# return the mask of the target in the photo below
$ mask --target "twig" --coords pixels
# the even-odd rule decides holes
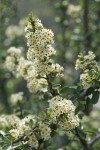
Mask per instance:
[[[88,142],[88,145],[92,146],[96,141],[100,139],[100,131],[96,136],[92,136],[94,137]]]
[[[83,89],[85,90],[80,94],[79,98],[83,98],[87,95],[88,87],[87,89]]]
[[[80,141],[83,147],[83,150],[89,150],[89,147],[86,140],[81,137],[78,132],[77,127],[75,130],[76,135]]]

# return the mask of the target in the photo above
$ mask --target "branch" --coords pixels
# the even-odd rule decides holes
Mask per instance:
[[[83,150],[89,150],[89,147],[86,140],[81,137],[78,132],[78,129],[76,127],[75,131],[76,135],[80,141],[83,147]]]
[[[80,94],[79,98],[83,98],[87,95],[88,87],[87,89],[83,89],[85,90]]]
[[[92,146],[96,141],[100,139],[100,131],[97,135],[93,136],[93,137],[88,143],[88,145]]]

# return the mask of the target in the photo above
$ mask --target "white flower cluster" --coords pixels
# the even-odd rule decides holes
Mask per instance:
[[[84,88],[88,88],[90,86],[91,82],[91,78],[88,72],[90,71],[88,69],[84,71],[80,76],[80,80],[82,84],[82,85]]]
[[[48,128],[48,126],[44,124],[40,124],[40,126],[39,127],[41,136],[44,140],[45,141],[49,139],[50,137],[51,130],[49,126]]]
[[[33,132],[29,138],[28,142],[30,146],[31,147],[35,147],[33,148],[38,149],[39,144],[37,139],[34,133]]]
[[[14,140],[23,136],[26,137],[26,142],[24,137],[24,141],[30,145],[30,146],[35,148],[37,149],[39,145],[39,142],[38,141],[40,138],[39,136],[41,135],[41,140],[42,138],[45,141],[49,139],[50,137],[51,130],[49,126],[45,124],[41,124],[43,123],[37,125],[37,117],[34,115],[29,115],[22,119],[20,119],[15,115],[1,115],[0,118],[0,130],[5,131],[9,131],[9,132]],[[35,132],[34,128],[37,128],[36,132]],[[38,129],[38,133],[37,131]]]
[[[6,130],[7,128],[11,129],[9,128],[15,127],[15,129],[18,124],[19,124],[20,120],[16,115],[1,115],[0,118],[0,127],[1,131],[2,129]]]
[[[26,81],[27,79],[27,86],[29,90],[29,91],[34,93],[38,91],[40,91],[47,87],[47,80],[43,78],[39,78],[37,73],[36,73],[34,65],[32,61],[28,60],[26,60],[22,57],[19,62],[19,64],[17,70],[17,72],[20,74],[17,76],[22,76]]]
[[[32,130],[31,126],[30,126],[29,122],[32,121],[32,127],[34,127],[36,123],[36,116],[32,115],[29,115],[24,118],[22,119],[21,120],[17,128],[18,130],[19,132],[20,130],[20,134],[23,135],[24,134],[25,135],[29,135],[29,134]]]
[[[39,132],[41,136],[41,138],[45,141],[49,139],[50,137],[51,130],[49,126],[48,128],[48,126],[44,124],[40,124],[39,127]],[[35,134],[33,132],[29,137],[29,138],[28,142],[30,146],[35,148],[38,149],[39,143],[37,138]]]
[[[59,124],[59,126],[66,130],[70,130],[75,128],[75,127],[79,126],[79,119],[77,115],[75,115],[75,107],[71,101],[72,100],[63,99],[63,98],[59,96],[55,96],[57,97],[54,97],[50,100],[49,101],[50,106],[49,107],[48,112],[50,116],[51,120],[54,124]]]
[[[30,115],[26,116],[25,118],[21,119],[17,127],[13,129],[12,129],[9,131],[11,135],[13,138],[14,139],[16,139],[23,136],[24,134],[24,137],[27,137],[26,143],[27,143],[32,147],[37,148],[38,146],[38,139],[36,137],[34,132],[32,128],[34,128],[36,124],[36,116]],[[30,120],[32,122],[32,126],[30,126]]]
[[[82,52],[79,56],[78,54],[78,59],[77,59],[75,68],[76,70],[80,69],[85,70],[89,68],[91,69],[92,68],[97,68],[97,64],[95,60],[95,56],[96,58],[95,54],[91,51],[89,51],[87,55],[84,55]]]
[[[10,100],[11,104],[13,104],[14,105],[23,100],[23,92],[18,92],[20,93],[15,93],[11,95]]]
[[[26,24],[26,19],[21,19],[23,20],[20,20],[18,25],[12,25],[8,26],[5,32],[6,36],[7,36],[8,40],[12,41],[13,40],[17,37],[19,37],[23,35],[24,35],[24,28]]]
[[[78,4],[77,6],[70,4],[68,7],[67,14],[72,17],[75,18],[79,16],[81,9],[81,8]]]
[[[82,71],[81,75],[80,76],[80,80],[82,85],[84,89],[90,87],[94,80],[99,80],[100,78],[99,72],[98,71],[99,69],[96,61],[95,60],[95,54],[91,51],[89,51],[87,55],[85,55],[81,53],[78,57],[78,59],[77,59],[75,68],[76,70],[81,69]]]
[[[19,60],[21,58],[22,54],[22,50],[19,48],[14,47],[10,47],[8,50],[8,56],[6,57],[5,66],[6,68],[14,74],[16,75],[17,71],[16,73],[17,69]]]

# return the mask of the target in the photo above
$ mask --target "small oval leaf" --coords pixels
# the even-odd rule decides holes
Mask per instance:
[[[93,93],[92,100],[92,104],[96,104],[98,102],[99,98],[99,93],[100,92],[96,91]]]

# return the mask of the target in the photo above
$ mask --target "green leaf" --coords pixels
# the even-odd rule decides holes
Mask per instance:
[[[13,150],[11,144],[7,144],[9,145],[5,145],[2,149],[3,150]]]
[[[100,88],[100,81],[95,81],[95,87]]]
[[[80,100],[80,104],[84,104],[82,105],[86,104],[86,101],[85,100]]]
[[[87,95],[93,94],[95,89],[92,87],[90,87],[87,91]]]
[[[58,89],[62,86],[60,84],[53,84],[53,89]]]
[[[93,94],[92,98],[91,101],[92,99],[92,104],[96,104],[98,102],[99,98],[99,92],[97,91],[96,90]]]
[[[86,102],[85,113],[88,114],[89,114],[93,107],[92,100],[89,98],[87,98]]]
[[[77,86],[65,86],[59,90],[61,91],[59,92],[63,92],[66,91],[70,89],[72,89],[76,90],[77,88]]]

